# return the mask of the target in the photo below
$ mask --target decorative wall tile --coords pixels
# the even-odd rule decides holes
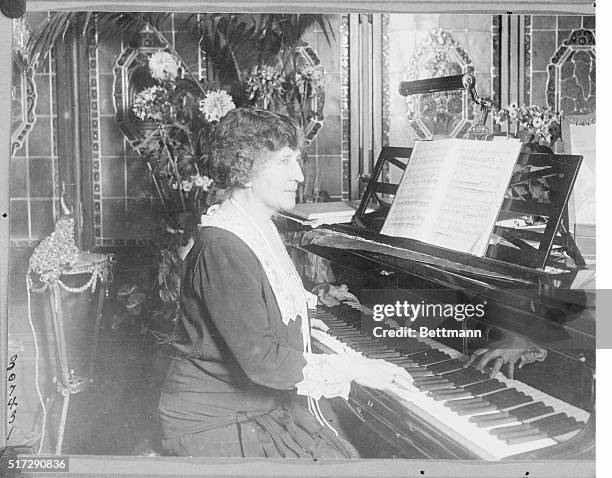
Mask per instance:
[[[45,198],[52,198],[54,194],[53,187],[53,182],[50,180],[53,176],[53,166],[50,158],[29,158],[29,180],[30,184],[29,189],[30,197]]]
[[[100,117],[100,140],[101,154],[104,156],[121,156],[125,153],[124,144],[124,137],[113,117],[109,116],[105,117]]]
[[[97,89],[98,103],[99,113],[105,115],[114,115],[113,96],[113,80],[114,80],[112,75],[104,74],[106,75],[100,75],[99,80],[99,85]],[[92,84],[92,88],[94,87]]]
[[[36,199],[30,200],[31,228],[31,234],[33,238],[41,239],[47,235],[53,230],[54,224],[54,207],[53,200],[47,199],[38,200]]]
[[[10,195],[11,198],[28,198],[28,160],[23,157],[13,157],[11,160],[10,174],[11,172]]]
[[[317,153],[320,155],[339,155],[341,152],[341,147],[342,143],[341,139],[341,120],[339,115],[330,115],[326,115],[324,127],[320,131],[317,137]]]
[[[50,115],[51,108],[50,97],[50,92],[49,75],[37,75],[35,79],[36,85],[37,98],[36,103],[36,107],[35,111],[37,116],[46,115],[46,116]]]
[[[582,20],[581,16],[571,15],[573,16],[559,16],[558,19],[558,26],[557,24],[559,30],[570,30],[577,29],[582,27]]]
[[[595,115],[595,76],[596,72],[595,49],[595,38],[593,32],[581,29],[572,31],[564,40],[562,44],[551,59],[548,68],[547,101],[549,106],[561,110],[568,115]]]
[[[28,200],[10,199],[10,208],[9,213],[11,233],[11,239],[16,238],[30,238],[29,227],[29,219]]]
[[[533,70],[541,71],[545,70],[549,60],[554,53],[557,47],[556,31],[533,31],[532,38],[533,51],[532,58],[532,66]]]
[[[151,194],[151,183],[149,171],[145,162],[142,158],[135,156],[127,156],[125,162],[126,166],[127,184],[127,190],[130,197],[140,198],[144,197],[149,198]]]
[[[533,16],[533,26],[534,30],[551,30],[556,29],[557,23],[557,17],[553,16]]]
[[[427,139],[446,137],[461,137],[470,125],[469,121],[473,116],[474,104],[468,97],[467,92],[458,89],[458,91],[440,92],[430,94],[410,95],[406,97],[407,117],[410,125],[420,139]],[[434,29],[414,53],[406,68],[406,80],[413,80],[460,74],[474,71],[471,57],[458,41],[448,32],[441,29]]]
[[[327,193],[333,198],[341,199],[341,194],[339,194],[342,188],[343,175],[341,157],[340,155],[318,156],[318,165],[320,177],[320,190],[329,192]]]
[[[125,162],[123,157],[105,157],[100,161],[101,171],[101,178],[104,178],[101,182],[101,193],[103,197],[113,197],[120,198],[124,196],[125,192],[125,183],[126,179],[125,166]]]
[[[102,226],[104,233],[104,237],[116,239],[124,239],[126,234],[127,219],[126,206],[126,199],[102,199]]]
[[[51,156],[52,151],[51,138],[51,119],[42,117],[37,119],[36,127],[30,132],[28,139],[28,152],[29,156],[40,156],[47,157]]]

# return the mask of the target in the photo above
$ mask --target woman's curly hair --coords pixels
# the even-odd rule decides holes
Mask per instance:
[[[228,112],[215,129],[212,136],[211,151],[211,174],[219,188],[242,187],[252,179],[258,168],[262,165],[267,153],[279,151],[285,147],[289,147],[294,150],[301,150],[304,140],[303,133],[296,121],[286,115],[256,108],[237,108]]]

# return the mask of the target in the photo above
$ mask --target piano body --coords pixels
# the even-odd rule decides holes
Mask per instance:
[[[485,257],[477,257],[412,240],[381,235],[379,231],[389,208],[386,200],[398,187],[379,179],[387,163],[404,169],[411,151],[403,148],[384,148],[352,224],[324,226],[300,232],[298,248],[325,260],[339,285],[344,283],[360,300],[370,290],[387,290],[413,303],[433,301],[444,290],[459,303],[484,303],[488,313],[481,319],[447,320],[458,328],[483,330],[483,338],[373,338],[371,311],[366,304],[339,305],[316,313],[330,327],[329,334],[316,333],[315,346],[326,352],[358,353],[387,360],[406,368],[414,377],[420,392],[388,394],[355,385],[349,398],[352,410],[401,457],[447,459],[594,459],[595,427],[595,325],[594,292],[571,287],[585,274],[584,261],[563,224],[563,215],[581,158],[548,154],[522,154],[511,184],[557,171],[561,190],[551,192],[551,204],[505,199],[499,219],[528,214],[547,216],[545,232],[519,231],[496,226],[494,233],[503,240],[491,245]],[[493,378],[464,364],[471,353],[502,332],[514,334],[547,350],[546,359],[517,369],[513,381],[500,374]],[[411,325],[396,317],[382,324],[386,329]],[[380,209],[372,213],[364,213],[376,195]],[[565,254],[553,253],[561,246]]]

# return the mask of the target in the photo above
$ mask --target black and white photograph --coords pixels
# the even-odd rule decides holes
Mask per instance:
[[[0,0],[0,50],[2,111],[0,305],[0,475],[18,477],[40,472],[94,476],[135,475],[287,476],[594,477],[596,472],[596,359],[606,344],[595,315],[602,314],[602,226],[597,220],[596,168],[596,85],[599,6],[587,1],[491,2],[320,2],[303,3],[214,1],[210,2]]]

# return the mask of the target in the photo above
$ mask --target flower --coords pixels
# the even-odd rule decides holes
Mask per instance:
[[[150,73],[153,78],[159,81],[174,81],[178,75],[178,70],[179,66],[178,63],[170,53],[163,51],[159,51],[150,56],[148,64]]]
[[[515,135],[521,138],[528,142],[537,141],[543,141],[549,144],[554,143],[561,135],[560,122],[561,124],[562,113],[552,111],[548,108],[542,108],[537,105],[523,105],[519,107],[516,103],[512,103],[508,107],[500,109],[493,113],[493,117],[496,123],[501,124],[507,121],[509,129],[511,122],[515,122]]]
[[[163,119],[164,109],[168,106],[170,106],[169,99],[169,92],[161,86],[155,85],[139,92],[135,97],[132,106],[132,110],[137,117],[141,120],[155,120],[160,121]]]
[[[258,65],[248,78],[247,85],[247,90],[250,100],[261,101],[266,109],[272,102],[275,97],[279,97],[284,93],[283,84],[284,78],[280,72],[273,67],[266,65]]]
[[[235,105],[230,95],[224,90],[208,91],[204,98],[199,103],[200,112],[204,114],[207,121],[211,122],[218,121],[227,114],[227,112],[235,108]]]
[[[299,91],[303,98],[310,98],[316,95],[319,89],[324,86],[325,70],[322,65],[314,65],[316,66],[307,65],[297,70],[295,77],[295,82]]]
[[[537,129],[541,128],[543,125],[544,124],[542,119],[543,118],[535,116],[537,117],[533,117],[532,122],[532,126]]]
[[[191,176],[191,178],[193,182],[196,187],[200,187],[203,191],[209,191],[210,187],[210,186],[213,182],[213,180],[206,176],[201,176],[198,174],[199,175]]]
[[[183,180],[181,183],[181,190],[188,193],[189,192],[193,189],[193,182],[190,180]]]

